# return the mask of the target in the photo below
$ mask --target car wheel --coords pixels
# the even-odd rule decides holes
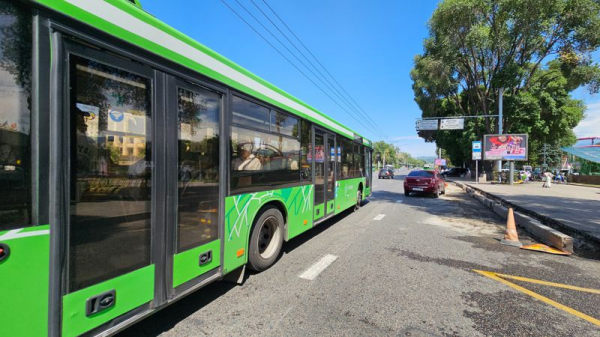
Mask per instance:
[[[442,194],[445,195],[446,193],[445,186],[442,190]]]
[[[410,194],[411,193],[405,190],[404,193],[404,194],[407,198]]]
[[[440,196],[440,190],[439,188],[435,191],[434,196],[435,198],[439,198]]]
[[[265,208],[258,218],[253,228],[250,240],[248,256],[249,260],[249,266],[251,269],[259,272],[267,269],[275,263],[281,251],[283,243],[283,228],[284,220],[280,211],[275,206],[270,206]]]

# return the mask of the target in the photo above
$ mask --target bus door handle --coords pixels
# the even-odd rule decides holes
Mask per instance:
[[[4,261],[5,260],[9,257],[10,253],[10,249],[8,245],[0,243],[0,262]]]
[[[113,288],[113,290],[108,291],[88,299],[86,302],[86,316],[90,316],[114,306],[116,301],[116,292]]]

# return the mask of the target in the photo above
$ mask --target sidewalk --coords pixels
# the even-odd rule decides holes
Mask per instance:
[[[530,212],[536,213],[547,218],[547,226],[562,225],[571,231],[583,235],[600,245],[600,192],[598,188],[571,185],[552,184],[551,188],[542,188],[542,182],[532,182],[524,184],[511,185],[484,183],[476,184],[472,181],[460,180],[455,180],[464,183]]]

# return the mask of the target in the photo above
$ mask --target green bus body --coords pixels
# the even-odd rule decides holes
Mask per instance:
[[[34,63],[31,71],[33,99],[30,104],[33,137],[31,143],[37,154],[31,161],[32,173],[24,179],[32,180],[30,210],[0,212],[0,247],[8,257],[4,259],[0,256],[0,333],[4,336],[68,336],[112,334],[199,288],[230,273],[241,270],[248,262],[249,243],[253,224],[265,205],[276,206],[285,217],[284,241],[298,236],[324,220],[355,206],[359,195],[364,199],[371,194],[371,142],[339,123],[146,13],[138,1],[114,0],[40,0],[32,1],[0,0],[0,6],[17,3],[31,11]],[[203,225],[218,221],[218,235],[209,242],[183,249],[172,246],[177,224],[171,206],[175,201],[169,178],[159,181],[159,174],[178,176],[169,171],[167,147],[154,138],[154,147],[163,148],[152,162],[163,163],[165,168],[152,168],[152,182],[169,187],[165,192],[151,185],[152,196],[147,203],[161,208],[137,214],[140,222],[152,221],[148,239],[151,244],[147,264],[133,270],[97,282],[92,281],[80,286],[70,285],[67,263],[70,238],[68,234],[69,210],[75,207],[79,185],[71,186],[54,165],[66,170],[61,152],[65,142],[77,143],[76,139],[65,140],[58,135],[70,133],[56,125],[70,125],[52,114],[61,114],[65,107],[63,91],[70,90],[62,74],[70,70],[66,62],[69,50],[91,50],[89,55],[105,53],[104,44],[115,47],[109,54],[111,59],[130,58],[141,64],[152,55],[154,64],[166,65],[158,71],[168,80],[183,72],[222,89],[221,100],[230,102],[232,94],[244,95],[268,107],[270,118],[280,111],[299,119],[295,136],[301,144],[299,131],[305,120],[310,126],[309,157],[311,177],[301,178],[301,168],[296,168],[299,178],[292,183],[270,188],[266,185],[251,191],[236,192],[230,188],[230,171],[215,174],[228,179],[218,181],[219,207],[207,207]],[[315,149],[315,133],[323,133],[327,142],[320,147],[326,153],[331,146],[331,158],[336,164],[321,164],[331,170],[335,184],[322,184],[326,202],[315,204],[315,166],[319,165]],[[224,120],[219,120],[218,130],[227,130],[219,139],[219,158],[232,151],[230,111],[220,107]],[[354,143],[354,165],[358,165],[353,176],[344,171],[340,146],[342,142]],[[117,293],[108,309],[93,313],[88,313],[91,298],[111,292]],[[133,179],[113,180],[111,187],[89,178],[87,188],[121,190],[130,189]],[[29,224],[3,226],[3,215],[28,213]],[[169,137],[169,133],[153,126],[167,113],[152,113],[153,137]],[[15,166],[0,162],[0,184],[4,183],[2,173],[15,174]],[[0,126],[0,146],[17,131],[17,127],[7,131]],[[170,95],[152,92],[152,112],[157,98]],[[90,241],[102,240],[104,234],[86,239]],[[135,54],[138,50],[145,53],[138,61]],[[110,214],[113,210],[108,206],[102,212]],[[198,261],[209,251],[207,261]],[[155,69],[153,64],[144,64],[144,68]],[[121,47],[128,55],[119,55]],[[152,75],[153,82],[162,75]],[[229,156],[218,163],[229,162]]]

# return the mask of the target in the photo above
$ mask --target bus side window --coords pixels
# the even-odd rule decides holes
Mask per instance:
[[[31,13],[17,2],[3,1],[0,10],[0,44],[3,50],[0,54],[0,206],[0,232],[9,229],[31,225],[32,217],[32,205],[31,196],[32,190],[31,159],[31,70],[32,40]]]

